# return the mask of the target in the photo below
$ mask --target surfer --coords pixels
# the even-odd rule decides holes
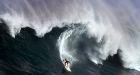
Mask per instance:
[[[70,61],[69,61],[66,59],[63,60],[64,64],[64,67],[66,71],[71,72],[70,65]]]
[[[66,59],[62,60],[64,61],[64,64],[65,66],[69,64],[70,62]]]

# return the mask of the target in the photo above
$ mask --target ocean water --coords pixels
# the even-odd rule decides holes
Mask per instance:
[[[57,40],[62,32],[63,32],[68,28],[54,28],[51,32],[46,34],[43,38],[39,38],[33,34],[35,34],[35,32],[33,29],[27,28],[22,29],[20,33],[14,38],[10,36],[7,32],[7,28],[6,28],[5,24],[1,23],[0,32],[0,75],[139,75],[140,73],[140,72],[139,72],[135,70],[125,69],[122,65],[122,63],[120,59],[118,54],[114,55],[113,57],[109,57],[106,61],[103,62],[103,65],[98,65],[89,60],[86,56],[86,60],[80,61],[79,61],[72,66],[71,68],[72,72],[68,72],[64,70],[64,66],[61,61],[58,48],[56,47]],[[82,50],[78,52],[82,54],[84,55]]]
[[[0,75],[61,75],[65,74],[72,75],[140,75],[140,21],[139,23],[140,15],[140,1],[138,0],[77,0],[0,0]],[[71,67],[72,72],[67,72],[64,68],[64,59],[70,60]]]

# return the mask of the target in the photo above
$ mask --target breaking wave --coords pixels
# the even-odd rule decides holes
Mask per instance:
[[[1,0],[0,5],[0,17],[2,21],[0,22],[5,22],[8,26],[9,27],[9,31],[12,37],[15,37],[16,34],[20,33],[21,28],[29,27],[35,30],[37,36],[42,37],[44,36],[44,34],[49,32],[55,27],[67,27],[67,30],[63,32],[60,36],[58,40],[58,46],[61,60],[66,57],[73,60],[73,62],[79,61],[83,59],[79,57],[78,52],[77,54],[78,50],[83,50],[85,56],[89,58],[92,61],[97,64],[102,64],[103,60],[107,60],[108,56],[112,56],[118,52],[123,63],[123,66],[127,68],[139,70],[140,72],[140,45],[140,25],[139,21],[140,17],[139,13],[140,13],[139,9],[140,7],[138,3],[140,2],[139,0],[132,0],[134,1],[128,0],[120,0],[116,1],[110,0],[11,0]],[[97,45],[93,44],[97,42]]]

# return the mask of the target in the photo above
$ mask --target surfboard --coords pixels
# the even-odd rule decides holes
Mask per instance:
[[[67,64],[66,63],[65,68],[68,72],[71,72],[70,65],[71,64]]]

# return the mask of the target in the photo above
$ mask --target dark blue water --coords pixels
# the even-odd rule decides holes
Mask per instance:
[[[20,34],[19,34],[14,38],[11,37],[8,32],[8,29],[4,23],[1,23],[0,26],[0,75],[140,75],[140,72],[133,70],[126,69],[121,66],[122,64],[118,54],[112,57],[109,57],[105,62],[104,60],[103,65],[97,65],[91,62],[88,58],[84,61],[80,61],[74,64],[71,69],[73,71],[69,73],[65,71],[62,63],[59,56],[59,52],[57,46],[56,47],[57,40],[61,33],[65,31],[68,28],[54,28],[51,32],[47,33],[44,37],[40,38],[36,37],[35,35],[35,31],[29,28],[25,28],[21,30]]]

